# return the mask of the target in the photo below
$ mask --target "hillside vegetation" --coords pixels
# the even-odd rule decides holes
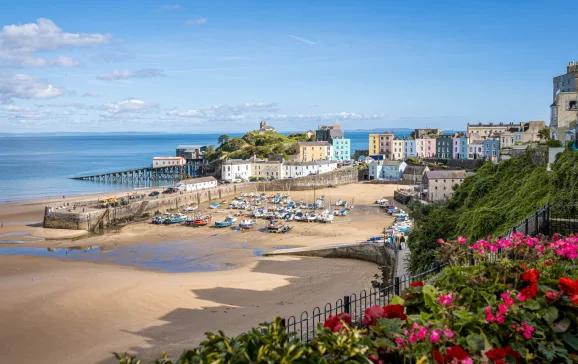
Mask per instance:
[[[411,250],[410,261],[411,268],[415,271],[434,261],[433,251],[438,247],[437,238],[453,239],[460,235],[465,237],[470,241],[508,232],[529,215],[549,201],[552,191],[551,180],[568,189],[574,189],[578,195],[578,189],[563,173],[547,172],[545,166],[534,166],[528,152],[522,156],[505,161],[497,165],[488,162],[472,176],[466,178],[449,201],[441,205],[424,205],[415,202],[410,205],[410,214],[416,224],[409,237],[409,246]],[[575,152],[572,157],[562,156],[559,163],[569,164],[574,163],[573,168],[576,169]],[[570,157],[574,162],[565,160]]]
[[[289,155],[297,153],[296,143],[302,141],[315,140],[315,137],[310,138],[305,134],[291,134],[287,136],[274,132],[266,132],[262,134],[258,132],[250,132],[239,138],[223,138],[225,141],[218,147],[208,153],[207,159],[211,161],[227,158],[234,159],[247,159],[255,155],[259,158],[266,158],[273,154],[283,155],[285,158]]]

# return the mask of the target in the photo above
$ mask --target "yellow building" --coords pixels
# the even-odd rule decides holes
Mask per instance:
[[[380,135],[378,134],[369,134],[369,146],[368,151],[369,149],[369,155],[375,155],[380,154]]]
[[[270,179],[280,179],[284,178],[282,168],[282,163],[279,161],[272,161],[266,160],[260,161],[251,162],[251,177],[258,177]]]
[[[333,149],[331,144],[325,141],[317,142],[301,142],[297,143],[298,153],[298,161],[303,162],[307,162],[319,160],[332,160],[333,154]]]

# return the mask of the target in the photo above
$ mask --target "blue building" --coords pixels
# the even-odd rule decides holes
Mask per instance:
[[[483,153],[484,157],[488,160],[495,161],[499,160],[498,159],[500,147],[500,143],[499,140],[493,139],[485,139],[487,140],[483,140]]]
[[[369,163],[369,179],[372,180],[376,179],[391,180],[401,180],[403,171],[407,165],[404,161],[395,161],[381,160],[379,161],[373,161]]]
[[[406,159],[409,158],[414,158],[417,156],[417,152],[416,148],[417,148],[416,144],[416,140],[412,138],[407,138],[409,139],[404,139],[404,154]]]
[[[466,135],[461,134],[456,136],[453,139],[453,159],[468,159],[469,147],[469,139]]]
[[[344,138],[335,138],[332,139],[334,159],[340,161],[347,160],[351,160],[350,139]]]

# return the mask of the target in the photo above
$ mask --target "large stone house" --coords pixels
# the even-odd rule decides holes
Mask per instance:
[[[451,198],[454,193],[454,186],[457,186],[463,182],[466,176],[466,172],[462,170],[437,170],[426,172],[422,180],[422,191],[425,199],[431,202],[442,202]]]
[[[402,173],[402,177],[403,181],[412,184],[421,185],[423,177],[426,172],[430,171],[429,167],[425,166],[417,165],[409,165],[405,167]]]

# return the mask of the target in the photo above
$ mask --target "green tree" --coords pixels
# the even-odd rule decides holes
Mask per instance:
[[[230,137],[226,134],[225,134],[218,136],[218,142],[221,146],[222,145],[228,141],[229,141]]]
[[[543,128],[538,132],[538,136],[540,140],[549,140],[550,138],[550,129],[548,128]]]

